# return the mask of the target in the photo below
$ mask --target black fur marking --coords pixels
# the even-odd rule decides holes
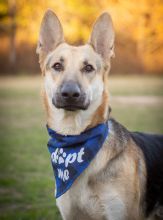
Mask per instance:
[[[147,176],[146,197],[146,216],[148,217],[154,210],[154,208],[163,205],[163,135],[146,134],[144,133],[136,132],[132,132],[130,133],[134,141],[141,149],[144,155],[147,171]]]

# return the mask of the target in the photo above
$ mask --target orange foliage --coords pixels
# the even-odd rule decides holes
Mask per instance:
[[[154,71],[161,72],[163,69],[162,54],[163,56],[163,0],[107,0],[99,1],[101,0],[61,0],[57,1],[51,0],[9,0],[7,5],[5,0],[0,3],[0,15],[7,12],[10,4],[15,4],[16,8],[16,11],[14,19],[16,24],[16,40],[17,44],[26,41],[32,43],[36,43],[37,41],[40,23],[44,13],[47,8],[52,8],[59,17],[63,25],[66,38],[70,43],[82,43],[88,39],[91,25],[99,14],[104,11],[108,11],[112,16],[117,36],[117,43],[121,48],[125,48],[128,52],[133,53],[130,46],[135,47],[134,54],[132,56],[139,60],[143,69],[147,71]],[[9,20],[7,16],[1,20],[1,15],[0,18],[0,27]]]

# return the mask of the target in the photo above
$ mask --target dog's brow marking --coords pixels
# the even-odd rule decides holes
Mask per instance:
[[[63,63],[64,61],[64,59],[61,55],[60,60],[60,62]]]
[[[85,66],[91,64],[91,62],[89,62],[86,58],[83,62],[84,67]]]
[[[97,58],[96,60],[96,64],[97,70],[98,72],[101,68],[101,64],[99,60]],[[88,65],[89,63],[87,59],[86,58],[83,62],[84,65]]]
[[[50,68],[50,64],[53,58],[53,54],[52,54],[48,57],[46,67],[47,69]],[[59,60],[61,63],[64,63],[64,58],[61,56]]]
[[[84,60],[83,63],[84,65],[88,65],[88,60]]]

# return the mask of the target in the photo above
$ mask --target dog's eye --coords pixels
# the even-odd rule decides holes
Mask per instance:
[[[55,71],[63,71],[63,69],[64,69],[62,64],[58,62],[59,63],[55,63],[52,67]]]
[[[87,73],[94,71],[94,69],[92,65],[88,64],[89,65],[84,66],[83,71],[85,72],[89,72]]]

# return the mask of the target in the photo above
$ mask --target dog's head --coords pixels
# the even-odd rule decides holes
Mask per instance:
[[[108,94],[107,82],[108,74],[110,67],[110,59],[114,54],[114,34],[112,22],[108,13],[104,13],[98,18],[93,27],[92,33],[88,43],[82,46],[72,46],[64,42],[63,29],[56,15],[49,9],[45,14],[42,21],[41,26],[37,52],[39,54],[40,64],[43,74],[45,82],[45,86],[44,97],[46,106],[50,120],[54,120],[54,117],[60,117],[58,114],[62,115],[65,119],[69,116],[75,117],[81,115],[83,116],[80,120],[84,120],[83,114],[87,116],[87,122],[84,127],[88,127],[91,121],[94,114],[104,104],[104,98],[107,99]],[[100,111],[100,114],[105,114]]]

